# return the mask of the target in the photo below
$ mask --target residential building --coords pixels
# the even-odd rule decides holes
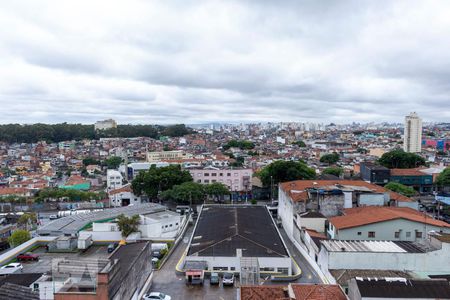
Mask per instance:
[[[66,277],[65,283],[54,295],[54,300],[76,300],[80,299],[93,300],[106,300],[137,299],[152,271],[151,254],[151,247],[149,242],[141,242],[122,245],[117,248],[109,259],[84,260],[82,259],[73,260],[65,259],[53,262],[53,276]]]
[[[202,183],[203,184],[208,184],[217,182],[222,183],[228,186],[229,190],[233,192],[247,192],[251,190],[251,180],[253,172],[252,169],[242,168],[220,168],[209,166],[202,168],[197,168],[189,169],[190,173],[193,178],[194,182]]]
[[[275,274],[292,275],[292,261],[267,208],[263,206],[212,206],[204,206],[200,213],[189,244],[185,261],[185,267],[194,264],[202,264],[201,269],[212,271],[227,271],[240,273],[242,264],[248,259],[252,259],[252,265],[257,271]]]
[[[394,278],[352,278],[349,283],[349,300],[356,300],[387,299],[422,299],[426,300],[443,299],[450,299],[450,286],[448,281],[444,279],[416,279]]]
[[[405,152],[419,153],[421,152],[422,138],[422,119],[414,112],[409,114],[409,115],[405,117],[404,132],[404,143],[403,147]]]
[[[176,160],[188,159],[192,158],[192,155],[181,150],[175,150],[173,151],[165,151],[151,152],[147,152],[147,162],[152,163],[161,162],[159,161]]]
[[[357,180],[299,180],[279,184],[278,203],[278,215],[281,219],[284,228],[290,237],[299,236],[299,229],[296,220],[299,214],[309,211],[315,211],[319,212],[326,217],[338,216],[347,208],[363,206],[382,206],[386,205],[417,208],[417,203],[404,196],[394,192],[387,190],[380,186]]]
[[[106,119],[108,120],[98,121],[94,124],[94,127],[96,131],[101,130],[106,130],[110,129],[117,128],[117,124],[115,120],[111,119]]]
[[[107,172],[106,176],[107,178],[107,190],[113,190],[121,188],[123,185],[123,179],[124,179],[122,175],[119,171],[111,169],[108,169]]]
[[[436,220],[426,214],[410,208],[402,207],[387,207],[365,206],[367,207],[350,208],[343,211],[344,216],[337,216],[329,219],[328,236],[333,239],[346,240],[382,240],[405,241],[420,241],[427,238],[427,233],[431,231],[439,232],[450,233],[450,224],[439,220]]]

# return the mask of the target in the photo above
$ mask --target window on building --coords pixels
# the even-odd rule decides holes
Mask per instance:
[[[422,238],[422,232],[416,231],[415,236],[416,234],[416,238]]]
[[[357,232],[357,235],[360,236],[362,235],[362,232]]]
[[[215,180],[210,181],[213,183],[218,182]]]
[[[396,238],[400,238],[400,232],[398,231],[394,233],[394,237]]]
[[[180,223],[175,223],[176,226],[180,225],[178,224]]]
[[[169,227],[172,227],[174,225],[170,224]]]
[[[213,270],[216,271],[228,271],[228,267],[213,267]]]
[[[204,180],[204,183],[209,183],[209,180]]]
[[[199,180],[197,180],[198,183],[202,183],[201,182],[200,178]]]
[[[278,272],[284,274],[284,275],[288,275],[289,273],[289,268],[278,267],[277,270]]]
[[[230,267],[230,271],[235,271],[235,267]]]
[[[266,272],[271,272],[275,271],[275,268],[271,267],[264,267],[259,269],[261,270],[259,271]]]
[[[368,233],[368,237],[371,238],[375,238],[375,232],[373,231],[369,231]]]
[[[223,176],[223,173],[220,173],[219,176]]]
[[[406,238],[411,237],[411,232],[406,232],[406,237],[408,237]]]
[[[231,173],[227,173],[227,176],[231,176]]]
[[[211,176],[215,177],[216,175],[217,177],[217,173],[211,173]]]
[[[209,176],[209,173],[204,173],[204,176]]]

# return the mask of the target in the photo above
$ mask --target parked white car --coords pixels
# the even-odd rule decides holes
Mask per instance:
[[[170,296],[160,292],[152,292],[149,294],[144,295],[143,299],[146,300],[171,300],[171,298]]]
[[[10,274],[22,272],[23,268],[22,264],[20,263],[10,263],[10,264],[3,266],[0,269],[0,275]]]
[[[224,286],[233,286],[234,284],[234,274],[232,273],[224,273],[222,280],[223,287]]]

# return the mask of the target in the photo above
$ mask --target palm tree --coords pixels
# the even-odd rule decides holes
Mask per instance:
[[[138,226],[140,223],[140,219],[139,215],[134,215],[130,217],[126,216],[122,214],[117,217],[117,223],[119,228],[122,233],[122,236],[125,238],[132,233],[138,231]]]

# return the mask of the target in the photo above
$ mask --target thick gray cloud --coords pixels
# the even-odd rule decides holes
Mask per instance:
[[[0,5],[0,101],[3,122],[78,122],[91,123],[99,119],[113,118],[122,123],[195,123],[215,121],[295,121],[344,122],[399,121],[410,111],[417,111],[426,121],[450,121],[450,1],[316,1],[137,1],[87,1],[15,1],[2,1]]]

